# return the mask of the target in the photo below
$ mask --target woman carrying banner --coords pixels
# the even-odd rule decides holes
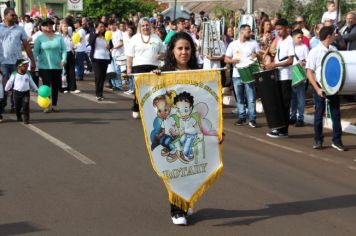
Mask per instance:
[[[132,37],[129,44],[125,49],[125,53],[127,58],[127,73],[128,75],[132,74],[150,72],[153,70],[157,69],[160,64],[160,59],[164,58],[165,47],[159,37],[151,31],[150,23],[148,18],[141,18],[138,25],[138,30],[137,34]],[[137,103],[136,97],[135,96],[132,109],[133,113],[132,114],[133,118],[138,118],[139,114],[139,107]]]
[[[198,69],[195,45],[190,35],[184,32],[177,32],[172,38],[168,46],[165,58],[165,64],[162,71],[175,71],[190,70],[194,70]],[[192,209],[189,209],[187,213],[179,207],[175,205],[171,204],[171,216],[173,224],[180,225],[187,225],[187,219],[186,217],[192,214]],[[161,71],[155,69],[154,73],[159,74]],[[219,143],[221,144],[224,140],[222,138]]]

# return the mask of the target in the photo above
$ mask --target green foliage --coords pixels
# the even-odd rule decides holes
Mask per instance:
[[[84,8],[83,15],[91,17],[99,17],[104,15],[108,16],[114,13],[121,17],[127,17],[131,13],[141,12],[145,15],[151,15],[154,9],[159,9],[159,5],[155,1],[141,0],[84,0]]]

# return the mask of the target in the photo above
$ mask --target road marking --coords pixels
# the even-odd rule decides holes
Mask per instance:
[[[281,145],[262,139],[251,135],[247,135],[246,133],[241,132],[228,128],[224,128],[225,131],[229,132],[245,137],[249,138],[262,143],[270,145],[286,150],[300,154],[302,154],[307,157],[323,161],[329,163],[333,164],[342,165],[342,162],[340,161],[334,160],[329,158],[321,157],[318,156],[310,153],[304,152],[304,151],[292,148]],[[350,166],[346,168],[348,168],[354,170],[351,168],[355,168],[356,171],[356,167],[354,167],[350,168]]]
[[[101,104],[114,104],[117,102],[111,101],[98,101],[94,95],[93,97],[93,95],[81,92],[82,93],[78,93],[76,94],[72,93],[72,95],[73,95],[83,98],[87,100]]]
[[[254,136],[248,135],[245,133],[244,133],[234,130],[227,128],[225,128],[223,129],[229,132],[234,133],[241,136],[247,137],[254,140],[270,145],[283,149],[291,151],[297,153],[304,153],[303,151],[296,149],[288,147],[271,142],[260,138],[258,138]]]
[[[58,139],[43,131],[35,126],[31,124],[27,124],[27,125],[24,124],[22,125],[28,128],[42,137],[56,146],[60,148],[75,158],[80,161],[84,164],[89,165],[95,165],[96,163],[81,153],[77,151],[68,145]]]

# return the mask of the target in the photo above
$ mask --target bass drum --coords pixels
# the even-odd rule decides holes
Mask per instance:
[[[345,95],[356,94],[356,51],[329,51],[324,57],[322,61],[321,76],[321,80],[320,82],[322,87],[325,91],[326,95],[332,95],[336,94]]]
[[[288,125],[287,124],[284,115],[283,109],[283,105],[281,92],[278,85],[279,77],[279,69],[270,70],[254,73],[254,77],[256,82],[256,87],[261,98],[263,108],[267,121],[269,128],[274,129],[282,128]]]

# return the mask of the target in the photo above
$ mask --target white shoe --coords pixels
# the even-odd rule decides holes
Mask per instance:
[[[72,93],[77,94],[81,92],[80,90],[75,90],[70,93]]]
[[[139,112],[132,112],[132,116],[134,119],[138,119],[139,117]]]
[[[127,90],[129,91],[125,91],[124,94],[130,95],[132,91],[133,90]]]
[[[237,114],[238,110],[236,109],[238,108],[234,109],[231,111],[233,114]]]
[[[66,93],[65,94],[69,92],[66,90],[62,93]]]
[[[185,216],[181,216],[175,215],[177,216],[173,216],[172,219],[171,217],[173,224],[178,225],[187,225],[187,220]]]

